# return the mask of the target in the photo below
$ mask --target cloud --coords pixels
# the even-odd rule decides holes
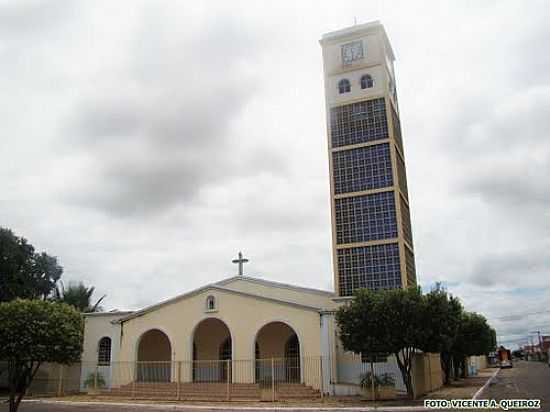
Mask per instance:
[[[92,91],[81,96],[63,138],[75,149],[65,154],[73,158],[78,150],[86,156],[81,178],[74,181],[69,189],[63,186],[69,200],[82,206],[92,207],[109,214],[120,216],[161,213],[181,203],[191,202],[205,188],[238,176],[252,176],[274,171],[283,172],[284,162],[277,152],[267,150],[260,141],[250,144],[240,138],[233,124],[259,90],[261,79],[253,68],[257,63],[261,35],[248,33],[249,28],[240,26],[228,16],[222,16],[215,25],[206,25],[200,33],[185,33],[180,39],[178,27],[160,23],[156,25],[147,20],[138,31],[129,55],[117,72],[107,76]]]
[[[548,248],[543,248],[538,250],[535,248],[519,248],[519,247],[510,251],[506,251],[499,254],[490,254],[479,259],[474,264],[468,280],[474,284],[485,287],[493,287],[503,284],[509,286],[515,285],[523,287],[538,287],[542,288],[546,287],[550,288],[550,279],[547,277],[550,272],[550,253]]]
[[[64,22],[75,10],[75,2],[67,1],[50,2],[41,0],[23,0],[13,3],[5,2],[0,5],[0,35],[7,36],[16,41],[23,40],[27,36],[40,36],[44,34],[44,31],[55,29],[59,24]]]
[[[498,102],[491,112],[486,114],[483,118],[469,124],[461,140],[462,148],[460,155],[476,172],[462,177],[461,187],[465,192],[480,195],[486,203],[509,209],[516,213],[534,208],[546,210],[550,201],[550,184],[547,177],[550,173],[550,140],[545,136],[550,127],[550,119],[547,114],[550,103],[550,86],[526,90],[514,95],[502,102]]]

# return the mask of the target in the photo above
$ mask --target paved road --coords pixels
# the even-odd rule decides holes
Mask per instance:
[[[514,363],[514,368],[501,370],[494,382],[484,391],[482,398],[499,400],[504,399],[541,399],[541,411],[550,412],[550,368],[546,363],[519,361]]]

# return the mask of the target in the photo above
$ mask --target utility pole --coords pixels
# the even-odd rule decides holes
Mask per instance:
[[[539,361],[542,360],[542,345],[541,334],[540,330],[536,331],[529,332],[533,334],[536,333],[538,336],[538,348],[537,357]]]

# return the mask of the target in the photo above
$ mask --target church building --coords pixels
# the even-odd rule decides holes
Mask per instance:
[[[332,217],[335,291],[311,289],[243,275],[244,257],[238,256],[239,274],[133,312],[111,312],[86,314],[84,348],[82,359],[82,385],[92,377],[113,393],[135,396],[155,393],[179,399],[222,396],[232,399],[278,399],[333,394],[355,394],[369,366],[361,356],[344,351],[338,337],[335,315],[337,308],[351,298],[355,289],[405,287],[416,283],[403,149],[399,120],[393,63],[394,56],[383,26],[377,21],[325,34],[320,41],[324,62]],[[396,362],[390,358],[377,361],[377,368],[392,377],[397,391],[404,391]]]

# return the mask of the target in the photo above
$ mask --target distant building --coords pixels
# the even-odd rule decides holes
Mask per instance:
[[[325,34],[320,41],[323,50],[331,196],[333,260],[336,293],[340,296],[350,296],[359,288],[404,288],[416,284],[416,275],[404,153],[402,139],[394,69],[394,55],[382,23],[372,22]]]
[[[546,354],[548,356],[550,356],[550,336],[543,336],[541,337],[542,343],[542,352]]]

